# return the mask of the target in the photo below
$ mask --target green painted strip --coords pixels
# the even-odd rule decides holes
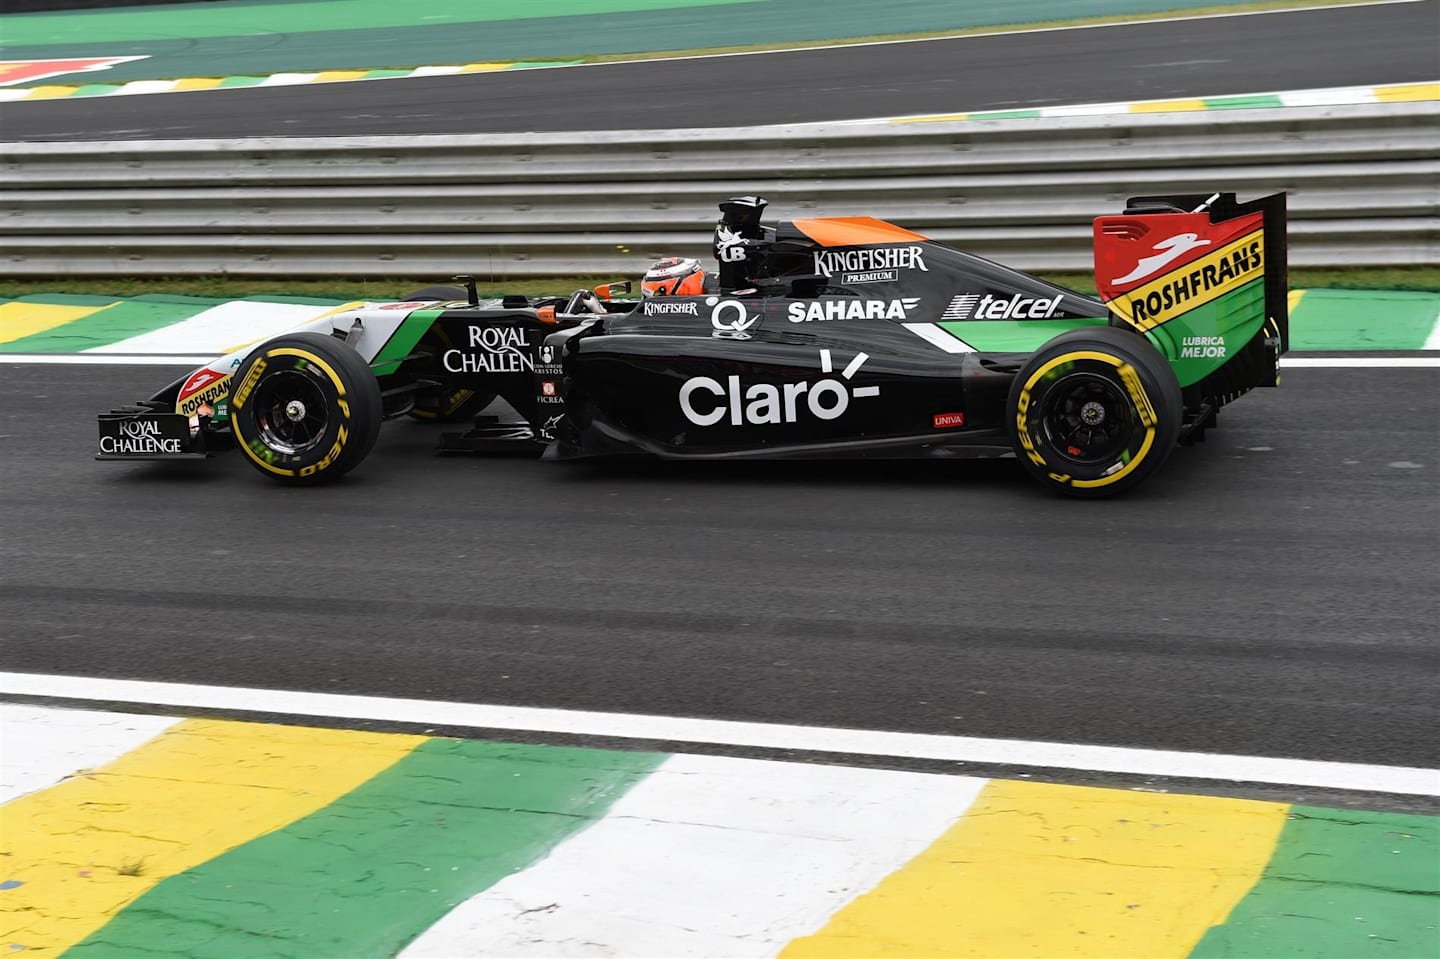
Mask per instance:
[[[363,79],[378,79],[402,77],[409,77],[413,71],[409,70],[379,69],[368,71]]]
[[[158,955],[204,959],[255,959],[336,956],[390,956],[460,903],[532,863],[603,815],[610,805],[663,761],[664,755],[437,739],[422,744],[398,763],[317,813],[164,881],[64,955],[76,959],[153,959]]]
[[[1208,99],[1203,101],[1207,109],[1214,110],[1271,107],[1280,107],[1284,106],[1280,97],[1272,95],[1261,95],[1259,96],[1243,96]]]
[[[70,94],[71,97],[103,96],[112,94],[122,87],[118,84],[95,83],[84,85],[79,87]]]
[[[1109,321],[1105,318],[1092,319],[1044,320],[986,320],[948,321],[937,324],[943,329],[951,333],[981,352],[1032,352],[1056,335],[1072,330],[1095,326],[1105,326]]]
[[[548,67],[571,66],[588,62],[584,60],[522,60],[510,64],[506,69],[539,68]]]
[[[228,301],[224,299],[177,294],[165,294],[149,293],[130,298],[129,302],[140,303],[151,303],[196,306],[202,308],[208,308]]]
[[[423,309],[408,314],[400,326],[378,353],[370,365],[377,376],[395,372],[401,360],[410,353],[435,320],[445,312],[443,309]]]
[[[238,298],[241,302],[252,302],[275,303],[325,307],[338,306],[349,301],[341,299],[295,295],[275,295],[268,294]]]
[[[1424,347],[1440,319],[1440,294],[1432,293],[1309,289],[1291,315],[1291,348],[1297,350],[1416,350]]]
[[[76,353],[162,328],[187,319],[224,301],[195,298],[146,296],[117,302],[112,298],[102,300],[117,304],[90,316],[5,344],[3,352],[22,353]]]
[[[1295,806],[1262,878],[1222,925],[1211,927],[1191,954],[1194,959],[1229,959],[1291,956],[1309,959],[1413,959],[1440,955],[1440,818]]]
[[[112,43],[190,38],[237,37],[261,32],[295,34],[331,32],[341,25],[350,30],[403,28],[414,26],[422,14],[410,4],[398,4],[390,0],[286,0],[274,3],[192,3],[161,8],[125,8],[107,11],[85,10],[83,16],[65,13],[33,14],[6,19],[6,47],[84,41],[100,35]],[[424,19],[450,26],[536,18],[534,0],[426,0],[423,6]],[[548,19],[600,13],[641,12],[710,6],[732,6],[761,0],[546,0],[541,16]]]
[[[219,85],[219,89],[246,87],[258,85],[264,82],[269,77],[263,76],[243,75],[225,77]]]

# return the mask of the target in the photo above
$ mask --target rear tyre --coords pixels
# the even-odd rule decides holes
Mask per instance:
[[[1049,341],[1029,359],[1012,384],[1008,406],[1010,432],[1016,455],[1029,473],[1046,486],[1064,495],[1095,498],[1123,492],[1157,471],[1176,446],[1184,409],[1179,384],[1167,360],[1141,335],[1118,328],[1099,327],[1065,333]]]
[[[237,372],[229,406],[230,425],[240,450],[255,468],[276,481],[299,485],[321,484],[336,479],[359,464],[374,446],[383,416],[379,384],[366,362],[350,347],[334,337],[316,333],[297,333],[274,338],[253,351]]]

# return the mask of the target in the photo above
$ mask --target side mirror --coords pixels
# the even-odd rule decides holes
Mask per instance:
[[[596,286],[593,292],[602,300],[608,301],[617,296],[622,296],[630,294],[633,288],[630,280],[612,282]]]

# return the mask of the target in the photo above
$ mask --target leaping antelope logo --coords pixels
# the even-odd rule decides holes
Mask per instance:
[[[1201,247],[1211,245],[1211,241],[1199,239],[1195,232],[1187,232],[1174,235],[1155,244],[1152,248],[1160,253],[1140,259],[1134,269],[1125,276],[1117,278],[1114,282],[1118,284],[1146,278],[1154,274],[1170,263],[1192,250]]]

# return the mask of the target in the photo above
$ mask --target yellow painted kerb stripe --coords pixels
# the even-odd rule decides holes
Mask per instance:
[[[223,82],[223,78],[215,77],[194,77],[175,80],[172,91],[186,91],[212,89],[220,86]]]
[[[163,880],[315,812],[403,758],[427,737],[194,720],[184,722],[111,764],[0,807],[0,860],[6,864],[5,878],[22,884],[6,891],[0,907],[0,949],[55,956],[80,941]]]
[[[69,85],[45,85],[31,88],[24,99],[44,99],[66,97],[74,93],[80,87]]]
[[[969,119],[971,115],[965,113],[955,114],[900,118],[893,119],[891,122],[897,124],[922,123],[954,121],[961,121]]]
[[[1393,85],[1376,88],[1375,93],[1377,99],[1381,102],[1405,102],[1435,100],[1440,100],[1440,83],[1429,83],[1427,84],[1415,84]]]
[[[8,343],[70,323],[109,308],[115,303],[98,306],[74,306],[13,301],[0,305],[0,344]]]
[[[1303,289],[1293,289],[1288,292],[1287,305],[1287,311],[1292,317],[1303,298],[1306,291]]]
[[[793,941],[781,955],[788,957],[1098,957],[1186,957],[1209,927],[1224,921],[1238,900],[1254,885],[1272,854],[1289,808],[1283,804],[1134,792],[993,780],[959,822],[917,858],[839,911],[818,934]]]
[[[321,72],[317,75],[314,82],[334,82],[354,80],[359,79],[368,75],[369,70],[337,70]]]
[[[1202,100],[1194,99],[1175,100],[1135,103],[1129,104],[1129,112],[1134,113],[1181,112],[1206,110],[1206,103]]]

